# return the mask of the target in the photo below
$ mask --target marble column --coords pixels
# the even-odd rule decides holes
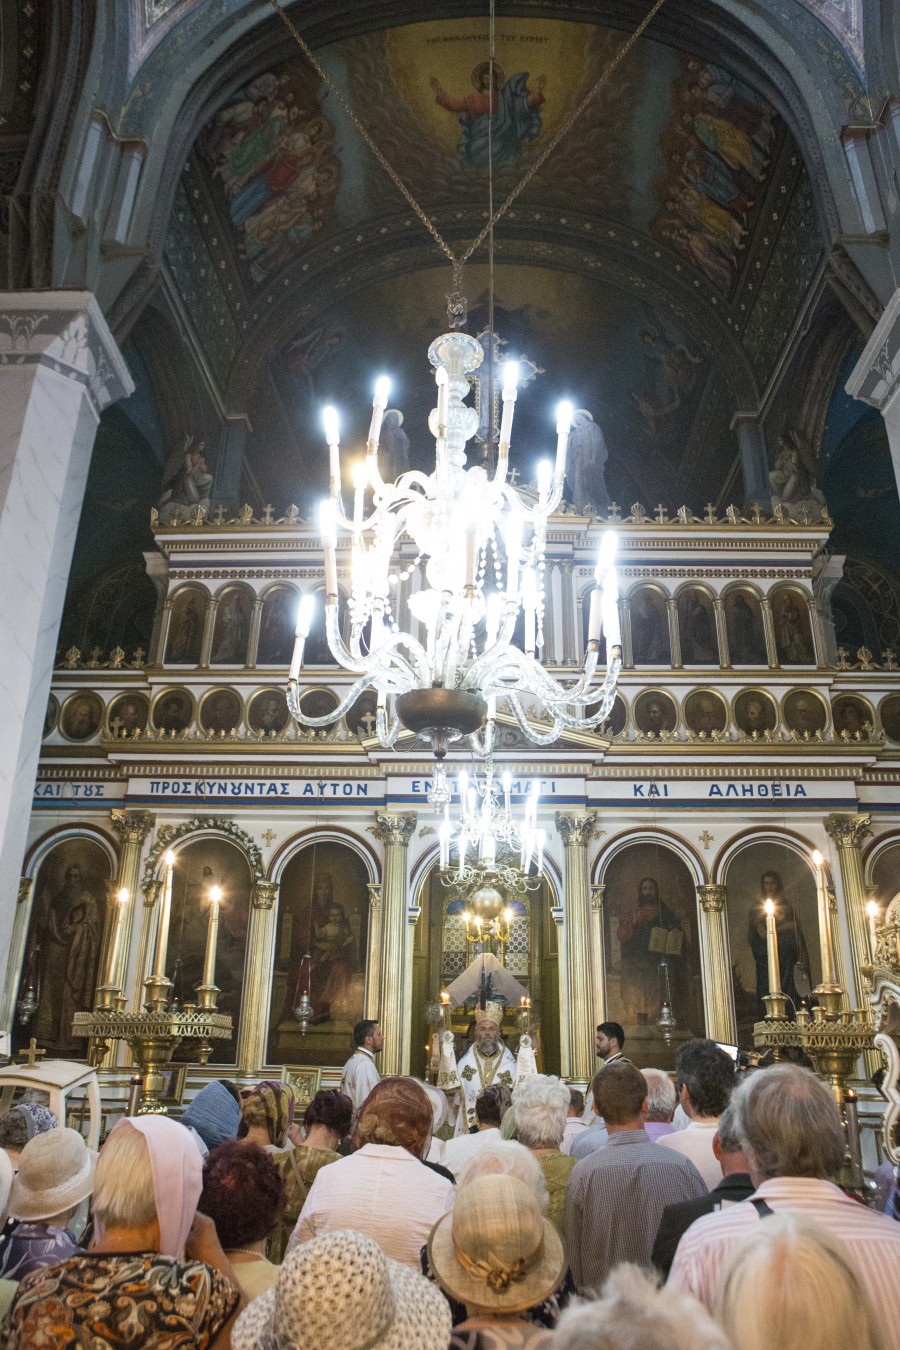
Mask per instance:
[[[849,992],[854,1007],[867,1007],[866,984],[860,968],[870,962],[868,925],[865,909],[866,895],[861,853],[862,841],[872,834],[870,814],[834,814],[827,815],[824,822],[825,831],[836,846],[850,941],[853,988]]]
[[[724,602],[721,596],[715,596],[714,605],[719,654],[720,669],[726,670],[731,668],[731,662]]]
[[[746,504],[756,503],[767,513],[771,510],[772,502],[771,486],[768,475],[768,461],[765,440],[760,418],[757,413],[737,412],[732,419],[730,427],[737,435]]]
[[[409,842],[418,821],[414,814],[378,814],[374,833],[384,847],[384,864],[382,890],[382,913],[378,1008],[378,1016],[386,1037],[380,1065],[382,1076],[408,1073],[410,1057],[410,1019],[411,971],[408,960],[407,907],[407,858]]]
[[[564,947],[567,976],[567,1005],[564,1012],[564,1029],[569,1049],[569,1077],[578,1082],[590,1082],[595,1070],[595,1046],[594,1041],[596,992],[593,966],[591,893],[587,847],[593,836],[594,813],[570,814],[560,812],[556,814],[556,827],[564,843],[565,859]]]
[[[677,602],[676,597],[667,597],[666,601],[670,644],[671,666],[676,669],[682,668],[682,659],[680,641],[680,632]]]
[[[112,825],[120,841],[120,851],[117,875],[113,889],[116,894],[122,887],[127,888],[129,896],[124,918],[123,945],[124,959],[121,971],[121,988],[123,993],[128,989],[128,976],[132,969],[131,955],[135,913],[141,903],[140,874],[141,857],[145,840],[155,822],[155,817],[147,811],[115,809],[111,813]],[[105,964],[101,964],[100,970],[105,971]]]
[[[729,1044],[737,1044],[736,1018],[734,1008],[729,947],[725,916],[726,888],[722,885],[700,885],[697,890],[700,907],[700,931],[704,1001],[706,1017],[706,1034],[709,1038]]]
[[[369,906],[368,946],[366,976],[365,1018],[375,1020],[380,1014],[379,1001],[380,995],[381,943],[381,920],[382,886],[378,883],[368,883]]]
[[[254,605],[251,620],[246,662],[247,668],[251,669],[256,667],[257,662],[262,610],[264,602],[262,596],[257,596],[254,601]]]
[[[267,1061],[266,1047],[272,975],[276,934],[278,883],[271,881],[258,881],[252,886],[250,920],[247,937],[249,978],[246,985],[236,1052],[238,1071],[255,1075]]]
[[[0,416],[0,630],[5,636],[0,678],[3,708],[3,735],[0,739],[0,897],[15,896],[19,884],[57,640],[72,555],[98,421],[105,406],[132,393],[134,385],[95,298],[89,291],[10,292],[0,296]],[[14,905],[0,905],[0,947],[8,950],[14,924]]]
[[[765,596],[760,599],[760,603],[767,654],[768,669],[778,669],[777,647],[775,638],[774,621],[769,597]]]
[[[207,670],[210,664],[212,647],[218,604],[218,596],[209,595],[207,600],[200,654],[198,665],[200,669]]]
[[[576,666],[579,660],[579,645],[576,634],[576,608],[581,614],[576,602],[573,566],[572,561],[567,559],[562,562],[561,609],[563,651],[562,661],[565,666]]]
[[[900,493],[900,287],[889,301],[846,385],[846,390],[850,395],[875,407],[880,411],[884,420],[897,484]]]

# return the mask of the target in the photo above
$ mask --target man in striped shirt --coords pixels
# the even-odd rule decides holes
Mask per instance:
[[[604,1117],[609,1137],[606,1145],[578,1162],[570,1175],[566,1193],[566,1250],[573,1278],[579,1292],[599,1289],[614,1266],[623,1261],[649,1266],[653,1244],[664,1208],[671,1204],[707,1194],[707,1188],[694,1164],[679,1154],[664,1150],[650,1139],[644,1127],[648,1111],[646,1079],[631,1063],[607,1064],[595,1077],[593,1091],[598,1112]]]
[[[810,1071],[784,1063],[752,1074],[732,1096],[732,1109],[755,1190],[753,1197],[698,1220],[688,1229],[678,1245],[669,1278],[672,1283],[693,1294],[712,1310],[720,1278],[736,1240],[771,1213],[787,1213],[823,1224],[848,1247],[861,1280],[879,1311],[887,1350],[900,1350],[900,1224],[850,1199],[832,1180],[839,1175],[846,1148],[839,1110],[829,1090]]]

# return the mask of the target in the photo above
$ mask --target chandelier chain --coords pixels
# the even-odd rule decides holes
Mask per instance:
[[[496,210],[492,209],[492,182],[488,181],[491,192],[491,208],[488,221],[467,249],[459,257],[447,243],[438,229],[376,143],[334,82],[319,62],[285,10],[280,0],[269,1],[316,72],[335,97],[379,164],[454,268],[455,276],[459,276],[462,268],[492,233],[495,225],[500,221],[534,177],[541,169],[608,79],[616,70],[663,6],[667,0],[654,0],[652,7],[620,47],[581,100],[565,119],[544,148]],[[493,107],[493,82],[491,82],[491,107]],[[490,68],[493,75],[493,54]],[[489,161],[489,175],[493,166]]]

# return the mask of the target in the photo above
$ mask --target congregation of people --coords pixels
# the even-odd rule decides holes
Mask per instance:
[[[830,1089],[809,1070],[789,1062],[744,1071],[710,1039],[687,1040],[677,1048],[675,1074],[631,1064],[622,1027],[609,1021],[596,1029],[599,1069],[586,1094],[549,1075],[528,1072],[512,1082],[491,1071],[492,1057],[506,1051],[497,1022],[487,1021],[477,1037],[479,1088],[454,1135],[460,1107],[435,1088],[408,1077],[379,1077],[382,1028],[369,1020],[358,1024],[340,1088],[318,1091],[302,1110],[290,1082],[208,1082],[178,1120],[160,1114],[118,1118],[97,1154],[43,1104],[25,1100],[0,1117],[0,1344],[11,1347],[201,1347],[278,1350],[338,1342],[342,1350],[502,1350],[844,1350],[900,1350],[900,1225],[839,1186],[847,1146],[841,1115]]]

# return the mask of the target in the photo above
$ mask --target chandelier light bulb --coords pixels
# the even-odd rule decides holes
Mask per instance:
[[[537,470],[537,484],[540,497],[544,498],[548,496],[552,488],[553,468],[549,460],[542,460],[538,463]]]
[[[170,849],[165,852],[163,859],[166,867],[171,868],[175,866],[176,856],[174,852]]]
[[[221,901],[223,892],[221,887],[215,884],[209,888],[209,899],[214,904],[219,904]]]
[[[598,554],[595,576],[598,581],[603,580],[606,575],[614,568],[618,545],[618,536],[615,530],[606,530],[601,537]]]
[[[379,376],[375,383],[374,392],[374,402],[385,408],[391,391],[391,379],[387,376]]]
[[[301,598],[298,608],[298,614],[295,632],[296,637],[305,639],[309,634],[316,607],[316,600],[313,592],[306,592]]]
[[[775,903],[770,897],[764,900],[764,910],[767,917],[772,918],[775,912]]]
[[[816,848],[812,853],[812,859],[815,867],[820,868],[824,862],[824,858],[821,852]]]
[[[502,393],[504,399],[514,397],[517,391],[519,375],[519,363],[514,360],[504,362],[503,373]]]
[[[867,902],[866,909],[867,914],[870,919],[877,919],[879,912],[879,907],[876,901],[871,899]]]
[[[574,413],[573,405],[569,400],[564,400],[557,405],[556,414],[556,428],[558,436],[568,436],[571,426],[572,420]]]
[[[322,408],[322,424],[327,444],[331,446],[339,446],[340,433],[338,412],[335,407],[329,405]]]

